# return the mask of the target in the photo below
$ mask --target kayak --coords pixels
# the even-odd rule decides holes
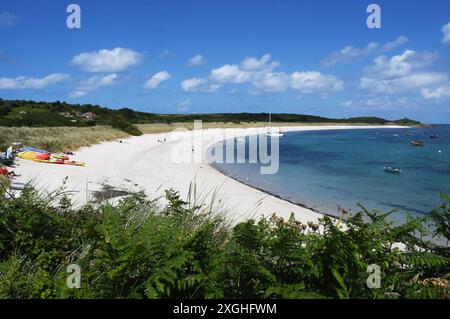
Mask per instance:
[[[52,159],[55,159],[67,161],[69,160],[69,157],[65,155],[55,155],[53,154],[51,155]]]
[[[26,147],[20,149],[19,152],[29,152],[43,154],[47,154],[51,155],[52,158],[58,159],[69,160],[69,157],[66,155],[56,155],[44,150],[37,149],[35,148]]]
[[[28,147],[24,147],[19,150],[19,152],[24,152],[28,151],[30,152],[41,153],[50,154],[50,152],[44,150],[33,148]]]
[[[399,174],[401,173],[401,169],[399,168],[392,167],[388,166],[389,167],[384,167],[384,170],[389,173]]]
[[[50,158],[50,154],[48,153],[42,153],[30,151],[26,151],[22,152],[15,154],[20,158],[33,161],[42,160],[49,160]]]
[[[36,160],[37,162],[51,164],[67,165],[78,166],[85,166],[85,163],[83,162],[70,161],[60,160],[55,160],[51,159],[53,160]]]

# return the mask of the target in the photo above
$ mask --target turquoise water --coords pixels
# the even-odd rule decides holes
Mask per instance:
[[[337,215],[338,206],[349,208],[355,211],[359,202],[369,209],[395,210],[394,219],[403,220],[406,212],[421,215],[426,214],[439,205],[441,192],[450,193],[450,125],[440,125],[431,128],[339,130],[287,133],[285,137],[280,139],[280,167],[278,173],[271,175],[260,175],[260,164],[213,164],[217,169],[238,180],[280,197],[331,215]],[[399,167],[403,170],[400,175],[391,174],[384,171],[385,166]],[[410,140],[422,140],[427,144],[423,147],[410,146]],[[437,139],[429,139],[430,134],[439,134]]]

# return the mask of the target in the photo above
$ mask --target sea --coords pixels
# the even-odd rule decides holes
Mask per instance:
[[[214,167],[229,176],[246,184],[289,201],[329,215],[339,216],[339,206],[355,212],[360,211],[359,204],[370,210],[393,211],[391,218],[401,222],[410,214],[418,216],[425,216],[440,205],[442,193],[450,194],[450,125],[434,125],[428,128],[409,128],[355,129],[315,131],[289,132],[279,140],[279,171],[275,174],[263,176],[260,172],[261,163],[213,163]],[[401,174],[387,173],[384,168],[389,166],[400,168]],[[423,141],[426,145],[419,147],[410,145],[411,140]],[[250,140],[247,136],[238,140],[246,145],[247,149]]]

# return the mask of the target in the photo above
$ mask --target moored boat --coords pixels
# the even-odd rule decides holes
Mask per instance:
[[[384,167],[385,172],[396,174],[400,174],[401,173],[401,169],[399,168],[388,166],[386,167]]]
[[[413,146],[424,146],[425,144],[424,142],[420,141],[412,140],[410,144]]]
[[[279,128],[277,131],[273,130],[272,125],[271,110],[269,110],[269,128],[268,132],[265,133],[266,136],[271,137],[283,137],[285,134]]]

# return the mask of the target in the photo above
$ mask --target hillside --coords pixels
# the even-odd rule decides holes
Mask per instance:
[[[111,125],[115,120],[125,118],[132,124],[160,123],[191,122],[196,119],[206,122],[264,122],[268,120],[268,113],[226,113],[204,114],[157,114],[134,111],[130,108],[123,108],[116,110],[90,104],[76,105],[58,101],[54,102],[43,102],[19,100],[0,100],[0,126],[6,126],[11,127],[15,126],[44,127],[73,126],[79,127],[101,125]],[[290,123],[352,123],[385,124],[390,123],[402,125],[419,125],[420,122],[408,119],[391,120],[375,117],[360,117],[336,119],[310,115],[280,113],[271,115],[273,122]]]

